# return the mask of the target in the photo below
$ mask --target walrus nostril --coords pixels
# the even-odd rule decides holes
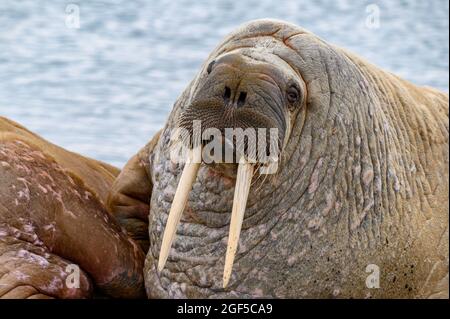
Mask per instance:
[[[225,86],[225,91],[223,97],[225,104],[228,104],[230,100],[231,94],[231,89],[227,86]]]
[[[245,92],[241,92],[238,99],[237,103],[237,107],[239,108],[243,106],[244,106],[247,95],[247,93]]]

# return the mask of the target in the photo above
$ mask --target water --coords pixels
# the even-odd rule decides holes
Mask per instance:
[[[449,9],[447,0],[418,1],[351,1],[321,0],[317,1],[231,0],[209,1],[200,0],[102,1],[74,1],[80,8],[80,29],[66,28],[66,8],[70,1],[0,0],[0,114],[17,121],[51,141],[68,149],[120,166],[144,145],[164,123],[175,100],[196,73],[204,59],[226,34],[242,23],[251,19],[270,17],[286,20],[302,26],[331,42],[347,48],[363,56],[370,61],[418,84],[432,86],[448,92],[449,82]],[[366,23],[370,3],[379,7],[380,28],[367,28]]]

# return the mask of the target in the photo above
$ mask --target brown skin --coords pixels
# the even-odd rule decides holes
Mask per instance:
[[[115,181],[109,202],[118,214],[125,205],[127,219],[140,218],[142,205],[137,197],[122,204],[122,179],[126,180],[126,194],[131,194],[145,184],[152,186],[151,191],[140,195],[150,199],[149,230],[149,247],[145,267],[147,296],[153,298],[194,297],[239,297],[404,298],[408,297],[429,298],[448,297],[448,95],[429,88],[418,87],[370,64],[354,55],[327,43],[301,28],[280,21],[258,20],[246,24],[227,37],[210,56],[196,77],[178,100],[161,134],[139,153],[148,155],[148,161],[141,161],[138,169],[133,158],[123,170],[133,172],[129,177],[125,172]],[[168,146],[172,129],[180,124],[189,128],[183,119],[198,119],[217,124],[236,126],[276,126],[285,133],[280,167],[276,175],[251,188],[232,277],[227,289],[222,288],[222,275],[235,182],[233,175],[219,167],[202,165],[193,187],[164,270],[159,274],[156,269],[163,231],[182,167],[171,163]],[[226,120],[226,95],[236,103],[242,90],[246,90],[248,103],[233,109],[234,121]],[[368,289],[366,268],[371,263],[380,267],[380,289]],[[296,103],[275,103],[288,95],[287,84],[293,80],[300,86],[301,99]],[[282,113],[289,124],[284,130],[276,114]],[[274,85],[260,79],[266,75]],[[230,88],[230,95],[225,93],[225,86]],[[208,67],[215,60],[216,66]]]
[[[107,164],[84,157],[55,146],[8,119],[0,117],[0,298],[90,298],[95,288],[101,293],[115,297],[135,298],[144,296],[142,269],[144,256],[137,244],[132,241],[105,208],[106,197],[115,177],[119,174],[119,170]],[[72,272],[65,269],[70,264],[77,264],[81,270],[80,289],[67,287],[66,278]]]

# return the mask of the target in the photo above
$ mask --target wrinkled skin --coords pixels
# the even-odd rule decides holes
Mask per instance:
[[[296,26],[273,20],[259,20],[246,24],[226,38],[210,56],[198,74],[178,100],[163,130],[128,163],[113,185],[108,204],[125,228],[139,240],[147,255],[144,272],[147,295],[151,298],[198,297],[212,298],[231,297],[249,298],[258,297],[300,298],[305,297],[369,298],[448,297],[448,95],[429,88],[418,87],[376,67]],[[182,167],[171,162],[169,156],[170,134],[183,118],[196,119],[219,118],[224,113],[225,95],[239,99],[239,85],[246,91],[248,103],[242,103],[234,114],[238,120],[226,124],[255,126],[260,122],[237,114],[267,115],[262,125],[275,125],[283,130],[283,147],[278,172],[251,188],[232,276],[227,288],[222,288],[222,276],[235,181],[234,174],[221,167],[202,164],[192,190],[165,268],[158,274],[156,267],[164,229]],[[366,285],[366,266],[376,264],[380,271],[380,289],[369,289]],[[292,80],[300,87],[301,99],[292,105],[286,102],[286,86]],[[148,224],[148,241],[142,232]],[[230,88],[231,94],[225,94],[225,85]],[[208,67],[215,60],[216,66]]]
[[[95,294],[126,298],[144,297],[142,268],[144,259],[144,255],[138,245],[132,241],[105,208],[106,196],[119,170],[106,164],[83,157],[60,148],[44,140],[18,124],[0,117],[0,298],[85,298],[92,297],[95,289]],[[77,265],[80,270],[80,284],[78,289],[71,285],[74,268],[68,265]]]

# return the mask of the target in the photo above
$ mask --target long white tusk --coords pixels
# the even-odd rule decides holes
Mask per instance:
[[[233,204],[227,248],[223,278],[223,289],[227,286],[231,276],[233,264],[238,244],[245,211],[248,196],[251,184],[254,168],[253,164],[249,163],[242,158],[239,164],[238,169]]]
[[[189,159],[186,163],[183,170],[174,198],[167,221],[163,237],[158,264],[158,271],[162,270],[167,260],[172,243],[175,237],[177,225],[179,224],[181,217],[189,196],[190,191],[195,180],[200,166],[200,161],[193,160],[194,154],[199,150],[194,150],[190,155]]]

